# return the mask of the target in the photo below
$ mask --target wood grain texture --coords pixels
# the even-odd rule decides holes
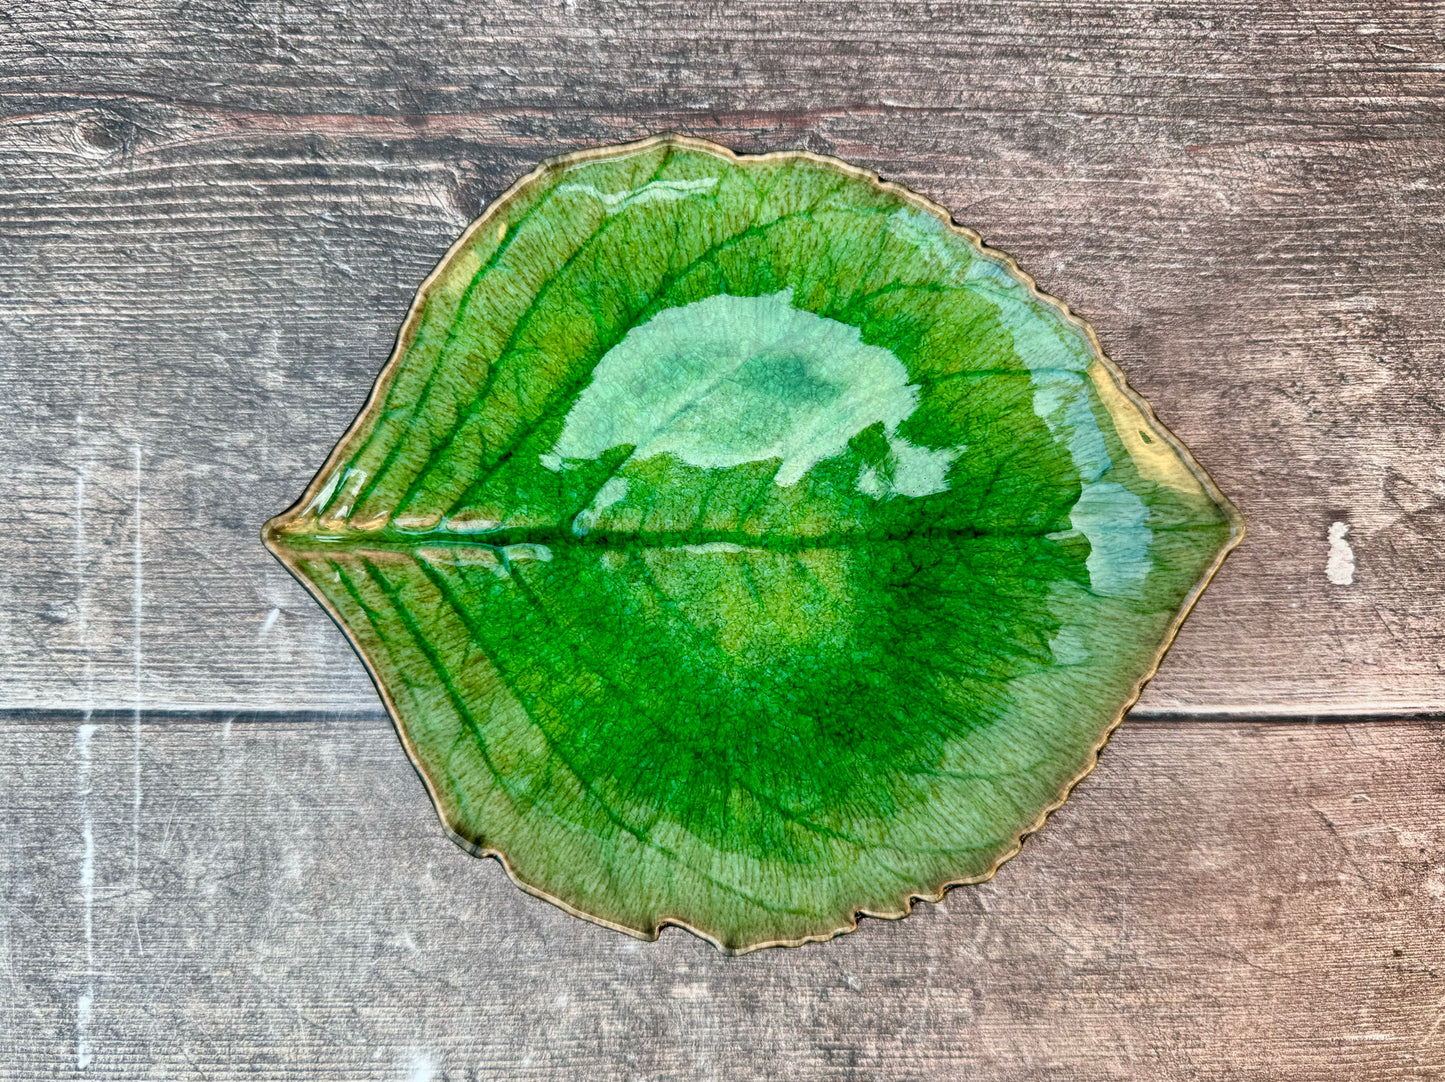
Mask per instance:
[[[0,769],[12,780],[0,823],[0,1079],[76,1078],[77,998],[91,993],[86,1079],[688,1079],[917,1079],[1428,1080],[1445,1074],[1445,872],[1445,829],[1437,814],[1445,771],[1445,724],[1424,722],[1301,724],[1126,722],[1075,796],[989,885],[959,889],[901,922],[865,921],[859,932],[832,943],[730,959],[676,929],[650,945],[577,920],[511,886],[495,862],[476,860],[445,839],[387,724],[339,720],[281,724],[94,716],[92,732],[53,718],[12,718],[0,725]],[[87,838],[92,845],[92,885],[85,887]]]
[[[1445,252],[1445,23],[1436,4],[1225,2],[1168,5],[1025,2],[895,5],[746,3],[494,4],[468,14],[451,4],[389,2],[338,7],[268,3],[25,4],[0,17],[0,385],[8,418],[0,465],[12,488],[11,526],[0,541],[0,706],[375,710],[375,697],[340,636],[257,543],[258,524],[291,502],[362,402],[416,286],[470,217],[543,155],[668,128],[693,132],[744,150],[800,146],[844,156],[943,202],[1091,320],[1114,358],[1243,510],[1252,531],[1194,613],[1139,710],[1158,715],[1432,711],[1445,707],[1445,633],[1437,606],[1445,584],[1445,393],[1437,279]],[[1358,566],[1352,587],[1325,578],[1330,523],[1348,523]]]

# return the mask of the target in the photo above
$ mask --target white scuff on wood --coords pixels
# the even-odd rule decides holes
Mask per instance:
[[[1355,555],[1352,547],[1346,538],[1350,528],[1346,522],[1336,521],[1330,526],[1328,534],[1329,550],[1326,566],[1326,575],[1331,583],[1338,586],[1352,585],[1354,581],[1355,565]]]
[[[134,484],[133,513],[132,624],[132,695],[132,769],[133,777],[132,810],[132,874],[134,894],[139,906],[140,890],[140,865],[139,861],[142,799],[142,757],[143,671],[142,627],[144,598],[143,507],[143,457],[140,442],[132,445]],[[135,913],[137,943],[139,944],[139,911]]]
[[[74,559],[77,582],[76,598],[77,632],[83,667],[84,706],[81,723],[76,731],[77,775],[76,783],[82,836],[80,879],[82,906],[82,924],[85,953],[85,988],[76,998],[75,1061],[78,1070],[87,1070],[92,1062],[90,1032],[95,990],[94,911],[95,861],[94,827],[91,806],[91,741],[98,726],[92,723],[94,692],[94,669],[91,651],[87,590],[86,485],[89,465],[83,462],[77,469],[75,479]],[[77,434],[84,429],[84,416],[76,416]]]
[[[94,996],[95,961],[93,928],[95,851],[93,825],[90,803],[91,787],[91,741],[97,726],[88,722],[77,727],[76,746],[78,762],[77,784],[82,826],[82,854],[80,876],[83,912],[83,929],[86,963],[86,988],[76,999],[76,1067],[81,1070],[88,1069],[92,1059],[89,1032]]]

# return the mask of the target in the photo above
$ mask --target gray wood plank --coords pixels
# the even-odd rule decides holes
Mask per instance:
[[[1094,322],[1112,355],[1246,513],[1251,532],[1193,616],[1139,709],[1149,715],[1437,711],[1445,707],[1445,560],[1445,402],[1437,279],[1445,254],[1445,47],[1435,5],[1347,3],[1302,11],[1286,0],[1167,5],[1019,2],[889,5],[748,3],[492,4],[473,12],[434,2],[296,7],[152,2],[129,6],[28,3],[0,18],[0,400],[7,414],[0,469],[10,481],[13,508],[0,547],[0,706],[375,710],[375,696],[337,632],[257,544],[258,524],[296,496],[363,400],[416,285],[473,214],[542,155],[673,127],[744,149],[807,146],[866,164],[943,202]],[[1326,578],[1331,524],[1345,523],[1357,564],[1352,586]]]
[[[580,921],[513,888],[495,862],[473,859],[445,838],[388,725],[335,719],[273,724],[95,716],[88,722],[13,717],[0,725],[0,770],[10,782],[0,822],[0,1079],[76,1078],[83,1047],[87,1079],[652,1079],[1295,1080],[1439,1079],[1445,1072],[1445,829],[1437,815],[1445,772],[1445,723],[1125,723],[1091,776],[991,884],[956,891],[901,922],[865,921],[859,932],[831,943],[730,959],[676,929],[650,945]]]

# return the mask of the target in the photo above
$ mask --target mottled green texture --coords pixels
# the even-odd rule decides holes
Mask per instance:
[[[732,949],[824,937],[850,927],[858,911],[895,915],[947,884],[987,876],[1087,768],[1239,528],[1231,507],[1119,383],[1083,326],[921,200],[836,163],[801,154],[739,160],[697,141],[660,140],[555,162],[514,190],[467,234],[424,289],[371,403],[296,508],[269,524],[267,542],[339,619],[369,664],[450,829],[480,850],[500,852],[520,883],[585,915],[644,935],[677,921]]]

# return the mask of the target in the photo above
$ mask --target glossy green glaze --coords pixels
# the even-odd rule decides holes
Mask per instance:
[[[340,622],[368,664],[449,829],[477,851],[499,854],[520,884],[586,917],[645,936],[677,922],[732,950],[828,937],[853,926],[858,912],[894,916],[948,884],[986,878],[1080,776],[1153,669],[1187,608],[1241,531],[1238,516],[1102,357],[1089,330],[930,203],[839,162],[799,153],[743,159],[696,140],[668,138],[557,159],[517,186],[470,229],[423,288],[369,404],[299,503],[267,526],[266,541]]]

